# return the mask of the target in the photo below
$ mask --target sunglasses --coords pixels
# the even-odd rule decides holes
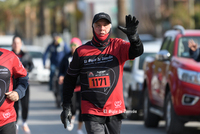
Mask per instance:
[[[71,47],[75,46],[73,47],[78,47],[78,45],[74,43],[70,44]]]

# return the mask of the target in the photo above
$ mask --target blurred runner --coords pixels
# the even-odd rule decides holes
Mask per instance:
[[[70,42],[71,52],[65,55],[60,64],[59,75],[59,82],[58,80],[59,85],[61,85],[60,90],[61,98],[61,102],[63,99],[62,94],[64,75],[65,77],[70,61],[71,63],[72,57],[76,49],[77,48],[82,45],[82,43],[80,39],[76,37],[73,37]],[[72,99],[72,106],[73,104],[72,112],[72,116],[71,125],[67,126],[67,128],[70,132],[74,127],[75,118],[76,114],[76,111],[79,110],[78,121],[78,128],[77,133],[79,134],[83,134],[82,128],[83,122],[81,114],[81,104],[80,85],[80,79],[78,78],[75,90],[74,91],[75,93]]]
[[[20,37],[18,36],[14,36],[13,39],[12,47],[12,51],[16,54],[22,63],[25,68],[27,72],[31,72],[31,71],[33,68],[34,67],[32,59],[30,55],[21,50],[22,46],[22,41]],[[22,120],[23,124],[22,122],[22,127],[21,127],[25,134],[30,134],[30,130],[28,126],[27,121],[29,109],[29,98],[30,94],[29,87],[29,83],[26,91],[25,94],[25,96],[23,98],[18,101],[16,101],[14,105],[17,115],[17,121],[18,119],[19,103],[20,101],[21,107]],[[14,82],[13,86],[14,90],[16,87],[16,81],[17,80],[13,79],[13,84]],[[16,123],[17,130],[18,132],[18,126]]]
[[[24,97],[26,89],[28,85],[28,77],[26,69],[25,69],[17,56],[11,51],[9,51],[5,49],[0,48],[0,134],[16,134],[16,112],[14,108],[14,102],[15,102]],[[13,86],[13,77],[14,77],[16,81],[16,85],[14,89]]]
[[[50,54],[50,75],[49,86],[49,90],[52,91],[53,89],[53,78],[55,74],[57,68],[58,70],[59,66],[59,65],[61,61],[65,54],[66,54],[70,51],[67,46],[67,45],[59,35],[60,34],[55,33],[54,35],[53,33],[53,42],[50,44],[48,46],[44,54],[43,59],[43,64],[45,68],[46,60],[47,59],[49,54]]]

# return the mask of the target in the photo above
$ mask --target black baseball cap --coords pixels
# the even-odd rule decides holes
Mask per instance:
[[[93,24],[99,20],[101,19],[105,19],[110,23],[111,23],[111,19],[109,15],[103,12],[99,12],[101,13],[96,14],[93,19],[92,24]]]

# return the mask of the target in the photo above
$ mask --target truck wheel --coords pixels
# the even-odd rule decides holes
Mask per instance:
[[[184,122],[182,122],[182,121],[178,119],[178,117],[175,112],[172,104],[171,97],[171,93],[168,93],[166,100],[165,107],[165,117],[166,125],[165,127],[168,134],[179,133],[181,133],[182,129],[183,131],[184,126]]]
[[[147,127],[157,127],[159,122],[159,118],[160,120],[159,116],[156,115],[150,112],[150,105],[151,105],[149,100],[148,93],[148,89],[146,89],[144,95],[144,125]]]

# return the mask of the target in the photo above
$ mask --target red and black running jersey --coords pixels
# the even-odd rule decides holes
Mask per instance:
[[[123,72],[123,68],[125,61],[129,60],[129,53],[130,43],[121,39],[116,38],[116,39],[111,38],[108,46],[103,49],[99,49],[99,48],[93,45],[91,41],[77,48],[74,55],[67,72],[69,76],[70,75],[76,77],[80,74],[81,92],[82,97],[81,106],[82,114],[90,114],[102,116],[110,116],[118,114],[125,112],[125,108],[123,96],[123,87],[122,82]]]
[[[14,102],[5,97],[5,93],[13,90],[13,81],[12,77],[14,74],[15,79],[19,78],[20,77],[25,77],[27,76],[27,72],[20,61],[18,57],[11,51],[9,51],[5,49],[0,48],[0,126],[2,126],[8,123],[16,121],[16,113],[14,107],[13,108]]]

